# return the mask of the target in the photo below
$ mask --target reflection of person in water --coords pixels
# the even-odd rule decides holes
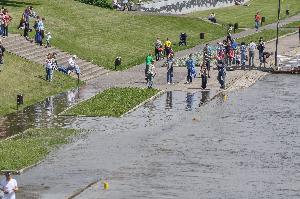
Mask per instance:
[[[191,110],[192,108],[193,98],[194,94],[193,93],[189,93],[188,91],[186,98],[186,104],[187,102],[186,106],[186,110]]]
[[[202,94],[202,96],[200,100],[199,108],[202,104],[203,104],[207,102],[208,102],[209,98],[209,96],[210,92],[208,91],[204,91],[200,93]]]
[[[172,91],[167,91],[166,100],[166,102],[165,109],[172,109]]]
[[[46,112],[47,116],[51,116],[53,112],[53,97],[52,96],[48,98],[46,98],[45,105]]]

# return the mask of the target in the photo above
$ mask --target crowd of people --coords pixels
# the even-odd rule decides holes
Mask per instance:
[[[23,13],[21,17],[20,22],[17,28],[23,31],[23,36],[27,40],[31,42],[35,41],[38,45],[43,46],[43,41],[45,37],[46,39],[45,48],[51,47],[50,41],[52,37],[50,32],[45,33],[45,27],[44,23],[46,19],[37,15],[32,6],[27,6]],[[80,69],[76,62],[77,56],[73,55],[68,61],[68,66],[66,67],[58,65],[56,58],[57,54],[55,53],[48,53],[45,62],[46,76],[46,80],[50,82],[53,78],[53,71],[56,70],[61,72],[65,74],[69,74],[73,72],[77,75],[78,79],[80,74]],[[8,26],[13,19],[6,8],[2,7],[0,11],[0,35],[4,38],[8,36]],[[4,57],[5,48],[2,44],[2,42],[0,39],[0,64],[4,63],[3,57]],[[30,38],[29,33],[34,30],[35,34],[33,39]],[[33,25],[31,28],[30,23],[31,19],[35,19]],[[0,71],[1,73],[1,66]]]
[[[78,81],[79,79],[80,73],[80,69],[78,65],[76,63],[77,57],[78,56],[74,55],[68,60],[68,66],[66,67],[62,65],[59,65],[56,58],[57,54],[55,53],[49,53],[47,56],[45,63],[46,77],[45,79],[50,82],[51,82],[53,78],[53,74],[54,70],[56,70],[65,74],[68,75],[73,72],[74,73],[77,75]]]
[[[220,84],[220,88],[225,89],[225,84],[226,70],[234,70],[239,69],[243,70],[250,69],[248,70],[254,69],[256,63],[254,63],[256,51],[258,51],[259,65],[257,65],[257,69],[264,67],[268,59],[273,53],[267,52],[265,49],[265,43],[262,37],[259,39],[258,43],[251,41],[248,45],[244,42],[239,43],[233,39],[229,31],[226,39],[216,45],[212,45],[206,44],[202,52],[202,59],[201,63],[196,63],[195,59],[191,53],[185,63],[187,70],[187,75],[186,84],[191,84],[196,76],[196,65],[200,65],[200,76],[202,79],[202,88],[206,89],[208,80],[211,76],[210,72],[212,63],[215,63],[218,71],[217,79]],[[163,44],[158,37],[155,42],[155,60],[150,53],[146,56],[145,78],[149,89],[153,86],[153,79],[156,75],[155,62],[163,59],[166,55],[167,59],[165,65],[167,69],[167,84],[173,84],[173,77],[175,61],[174,56],[174,52],[172,49],[172,42],[168,38]]]

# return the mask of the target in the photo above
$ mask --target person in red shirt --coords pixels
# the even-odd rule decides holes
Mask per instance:
[[[257,12],[255,16],[255,26],[257,32],[261,23],[261,17],[259,12]]]
[[[4,9],[3,14],[2,18],[3,17],[2,21],[3,19],[3,32],[2,36],[5,37],[9,36],[8,35],[8,26],[10,23],[12,19],[12,18],[8,12],[8,10],[6,9]]]

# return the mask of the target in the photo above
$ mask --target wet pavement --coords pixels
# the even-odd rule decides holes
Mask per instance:
[[[22,189],[19,195],[22,198],[32,198],[32,194],[39,198],[65,198],[95,180],[104,179],[110,183],[110,189],[106,191],[98,184],[91,187],[77,197],[82,199],[109,198],[225,198],[299,198],[300,194],[299,180],[300,158],[300,112],[298,100],[300,96],[298,86],[300,82],[299,75],[270,75],[250,88],[231,93],[226,96],[220,95],[209,103],[203,104],[209,97],[210,93],[173,91],[168,92],[153,102],[149,102],[139,109],[123,118],[74,118],[73,123],[68,127],[84,129],[94,129],[73,143],[65,146],[49,156],[38,166],[26,172],[17,178]]]

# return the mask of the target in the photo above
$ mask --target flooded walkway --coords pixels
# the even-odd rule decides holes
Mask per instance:
[[[209,93],[191,93],[176,91],[166,93],[160,98],[145,105],[136,111],[121,119],[107,118],[77,118],[69,127],[88,129],[94,129],[81,139],[60,149],[50,156],[40,165],[21,175],[18,179],[22,187],[22,198],[30,198],[34,195],[41,198],[64,198],[95,180],[107,179],[111,188],[105,192],[97,186],[93,186],[76,198],[159,198],[219,198],[223,196],[230,198],[299,198],[300,190],[297,172],[300,168],[299,159],[300,143],[300,110],[297,102],[300,96],[297,86],[300,82],[299,76],[279,75],[270,75],[248,89],[231,93],[226,97],[221,95],[210,103],[202,105],[209,97]]]

